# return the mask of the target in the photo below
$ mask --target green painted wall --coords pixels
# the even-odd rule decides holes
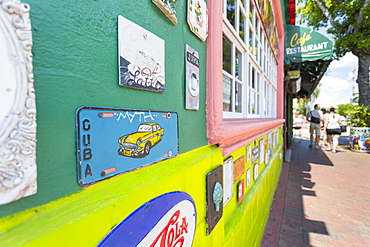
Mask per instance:
[[[258,179],[252,181],[246,189],[246,194],[241,204],[237,204],[237,185],[241,179],[245,179],[246,170],[253,167],[252,162],[245,159],[245,169],[244,173],[233,185],[233,196],[225,206],[223,216],[211,233],[207,236],[206,211],[206,174],[222,164],[224,160],[221,150],[213,146],[205,146],[180,155],[178,157],[157,163],[151,166],[118,176],[98,183],[74,194],[35,208],[31,209],[0,219],[0,244],[6,246],[95,246],[118,224],[135,210],[148,201],[163,194],[174,191],[182,191],[188,193],[194,199],[197,217],[195,237],[193,243],[193,247],[214,246],[259,246],[267,219],[281,170],[283,153],[282,144],[282,127],[275,131],[279,136],[277,146],[272,144],[267,135],[249,144],[252,148],[259,145],[261,139],[265,140],[266,150],[271,148],[271,155],[268,161],[260,164]],[[246,154],[246,147],[242,147],[231,154],[234,160]]]
[[[31,7],[30,16],[32,24],[33,46],[33,66],[35,78],[37,113],[37,173],[38,190],[37,194],[0,207],[0,217],[46,203],[80,191],[82,188],[77,184],[75,114],[77,108],[81,106],[96,106],[176,111],[179,117],[179,148],[181,153],[206,145],[205,94],[206,43],[197,38],[189,29],[186,20],[186,1],[176,1],[178,24],[174,26],[150,0],[104,0],[86,1],[26,0]],[[166,90],[163,94],[120,87],[118,83],[118,43],[117,20],[118,15],[122,15],[165,40],[165,56]],[[189,45],[199,52],[200,60],[200,111],[185,111],[185,44]]]
[[[245,172],[233,185],[234,196],[225,206],[223,216],[210,235],[207,235],[206,210],[206,174],[225,162],[221,150],[214,146],[207,145],[205,111],[206,43],[201,41],[190,31],[186,22],[186,1],[176,1],[178,24],[174,26],[150,0],[107,0],[83,1],[29,0],[32,25],[35,83],[37,110],[37,173],[38,193],[0,207],[0,246],[96,246],[113,228],[139,207],[153,198],[172,191],[184,191],[194,199],[197,212],[196,232],[193,246],[259,246],[281,170],[283,148],[282,127],[274,131],[279,133],[279,145],[274,146],[269,161],[261,164],[259,168],[259,177],[246,188],[246,194],[242,204],[237,203],[237,184],[245,176]],[[77,182],[77,172],[75,119],[76,109],[82,106],[93,106],[176,111],[179,117],[179,156],[153,165],[117,176],[83,189]],[[117,16],[122,15],[165,40],[166,91],[162,94],[125,88],[118,86]],[[189,45],[200,53],[200,111],[185,111],[185,44]],[[246,154],[246,146],[230,154],[236,159]],[[252,169],[254,164],[250,161],[245,163],[245,169]],[[249,144],[252,148],[259,145],[260,138]],[[268,140],[268,134],[263,139]]]

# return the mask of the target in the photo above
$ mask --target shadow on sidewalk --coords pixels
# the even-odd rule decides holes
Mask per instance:
[[[334,166],[323,150],[309,148],[309,140],[302,139],[298,141],[294,139],[292,147],[292,154],[290,163],[284,163],[282,173],[271,210],[270,215],[261,244],[262,247],[267,247],[280,246],[284,247],[289,246],[310,246],[309,233],[315,233],[329,235],[325,222],[321,221],[313,220],[306,218],[305,209],[308,205],[304,205],[303,197],[316,197],[315,184],[311,179],[311,175],[312,165],[327,166]]]

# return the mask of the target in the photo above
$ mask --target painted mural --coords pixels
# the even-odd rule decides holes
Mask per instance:
[[[177,155],[178,153],[178,120],[177,113],[160,111],[124,109],[116,108],[82,107],[77,110],[78,163],[79,171],[79,183],[83,185],[95,182],[120,173],[136,169]]]
[[[132,22],[122,16],[118,16],[118,39],[119,45],[118,49],[119,55],[119,85],[121,86],[145,90],[162,93],[165,91],[165,80],[164,45],[165,41],[147,30]]]

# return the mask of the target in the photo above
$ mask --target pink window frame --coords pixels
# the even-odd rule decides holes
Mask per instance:
[[[279,0],[272,0],[275,12],[276,22],[278,33],[279,45],[278,50],[277,83],[276,112],[277,118],[240,119],[223,119],[222,81],[222,35],[223,37],[222,26],[223,20],[222,15],[223,1],[208,1],[208,10],[209,16],[207,46],[207,91],[206,95],[207,129],[207,137],[210,144],[218,145],[222,149],[224,157],[237,149],[261,137],[284,124],[284,86],[283,82],[284,72],[284,31],[280,4]]]

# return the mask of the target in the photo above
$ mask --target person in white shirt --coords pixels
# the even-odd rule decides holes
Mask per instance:
[[[338,152],[336,151],[339,142],[339,138],[341,134],[341,130],[340,126],[342,121],[339,114],[335,113],[335,109],[336,108],[332,107],[330,109],[330,113],[325,115],[325,123],[324,125],[326,130],[327,136],[328,146],[327,151],[331,151],[334,153]]]
[[[320,105],[319,104],[315,104],[317,105],[314,105],[314,110],[311,111],[307,113],[306,118],[306,120],[310,122],[310,128],[309,126],[310,136],[310,144],[309,146],[310,148],[315,147],[315,149],[319,149],[320,148],[319,144],[320,140],[320,136],[321,122],[322,121],[324,120],[322,112],[320,109]],[[314,136],[315,134],[315,138],[314,140]]]

